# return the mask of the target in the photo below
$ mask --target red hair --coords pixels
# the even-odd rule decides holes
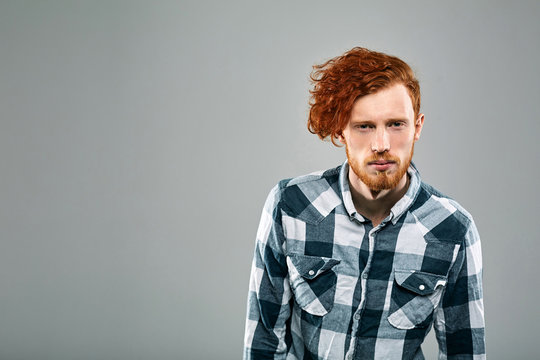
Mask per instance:
[[[363,96],[374,93],[382,89],[398,83],[403,84],[407,89],[411,98],[416,119],[420,110],[420,86],[411,68],[402,60],[393,56],[359,47],[355,47],[344,54],[334,58],[320,65],[314,65],[310,77],[314,87],[310,92],[310,112],[307,126],[309,131],[323,139],[330,136],[333,144],[337,146],[335,139],[340,135],[349,121],[351,110],[356,100]]]

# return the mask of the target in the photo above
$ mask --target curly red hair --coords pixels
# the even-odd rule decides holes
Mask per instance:
[[[350,113],[355,101],[360,97],[371,94],[395,84],[400,83],[406,87],[411,98],[416,119],[420,110],[420,88],[419,83],[409,65],[397,57],[359,47],[355,47],[342,55],[334,58],[320,65],[314,65],[310,76],[313,86],[309,103],[310,111],[307,127],[310,132],[324,139],[330,136],[333,144],[337,146],[335,140],[349,122]]]

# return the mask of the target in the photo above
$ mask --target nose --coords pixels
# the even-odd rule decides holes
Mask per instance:
[[[375,136],[372,142],[371,148],[373,152],[382,153],[390,150],[390,147],[389,136],[386,130],[387,129],[377,129],[375,133]]]

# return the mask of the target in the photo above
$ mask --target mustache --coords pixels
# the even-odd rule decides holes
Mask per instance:
[[[364,162],[367,166],[368,163],[379,161],[389,161],[394,162],[398,165],[401,163],[400,159],[385,152],[386,153],[378,154],[374,154],[364,160]]]

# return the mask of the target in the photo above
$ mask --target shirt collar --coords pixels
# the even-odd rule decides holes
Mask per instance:
[[[411,162],[407,171],[410,177],[410,182],[407,191],[403,197],[391,208],[389,217],[386,218],[394,224],[399,220],[399,219],[408,209],[414,201],[419,191],[421,183],[420,175],[416,167],[413,162]],[[348,180],[349,168],[348,160],[345,160],[341,168],[339,176],[339,185],[343,201],[345,208],[351,219],[355,218],[363,223],[368,220],[358,213],[355,208],[353,203]]]

